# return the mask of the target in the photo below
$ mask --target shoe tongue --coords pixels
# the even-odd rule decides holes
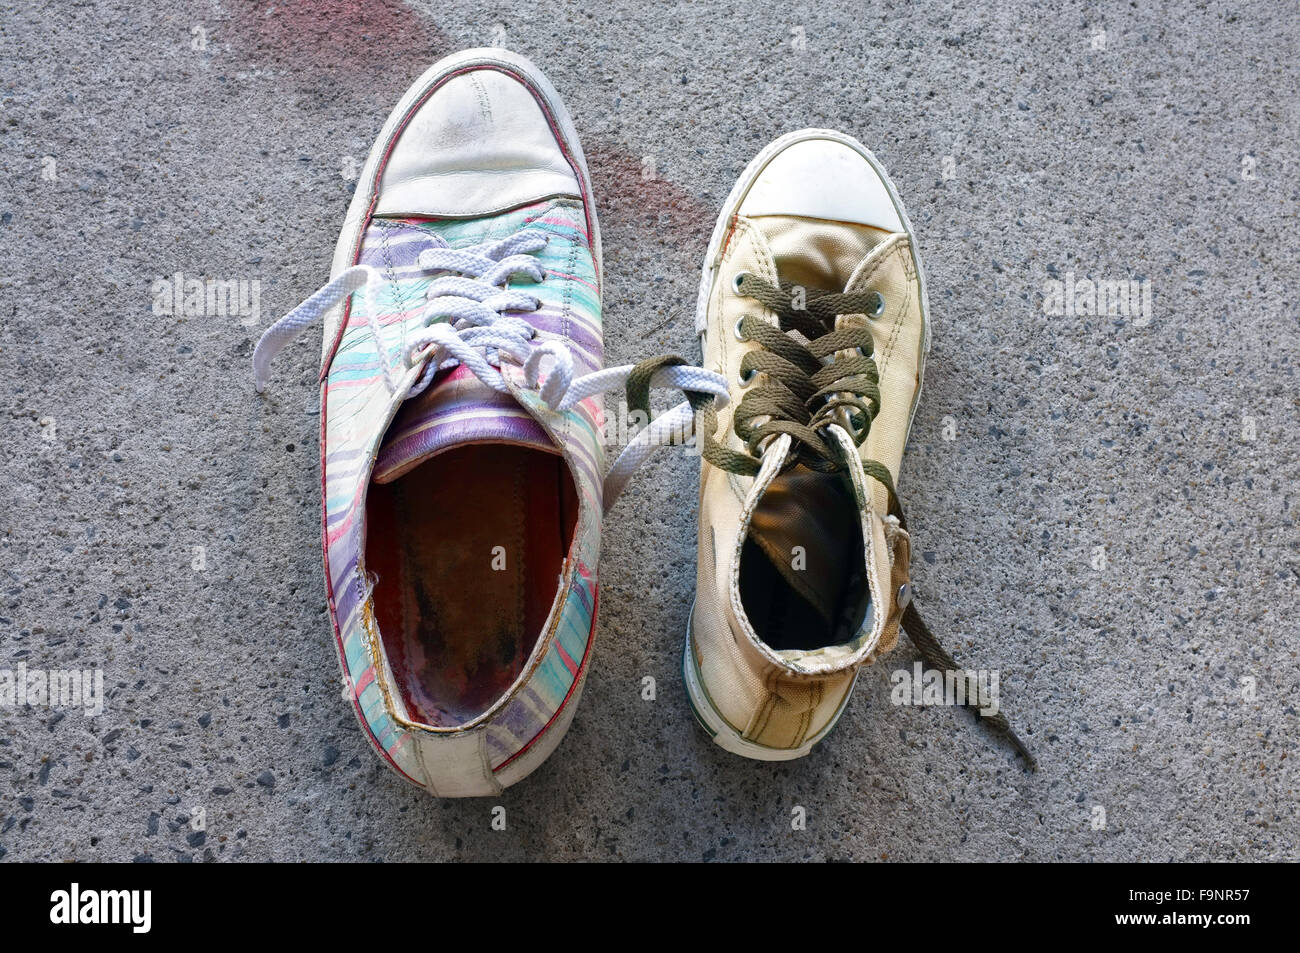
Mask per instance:
[[[557,453],[557,448],[540,423],[510,394],[498,392],[484,384],[465,367],[458,366],[434,381],[422,394],[405,402],[387,431],[379,451],[372,478],[377,483],[392,482],[436,454],[456,447],[473,444],[512,444]]]
[[[859,271],[862,263],[890,234],[874,227],[783,216],[770,216],[756,220],[763,230],[774,264],[783,280],[799,286],[841,291]]]
[[[776,476],[755,507],[748,533],[783,578],[833,628],[842,610],[846,592],[852,587],[855,576],[861,576],[861,533],[852,523],[859,519],[851,491],[837,474],[820,473],[798,465]]]

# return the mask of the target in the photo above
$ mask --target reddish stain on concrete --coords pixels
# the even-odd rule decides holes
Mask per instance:
[[[662,348],[668,340],[687,338],[694,323],[694,287],[718,210],[674,179],[684,177],[681,170],[656,168],[651,175],[642,156],[632,155],[625,148],[596,138],[584,144],[602,230],[606,269],[618,267],[625,248],[653,249],[658,271],[667,276],[688,276],[686,297],[681,300],[653,300],[651,312],[643,316],[645,325],[636,332],[635,337],[656,342],[653,347]]]
[[[282,0],[278,2],[237,2],[231,6],[232,20],[225,32],[230,43],[263,67],[331,73],[344,72],[391,71],[393,64],[410,62],[430,64],[451,50],[450,41],[399,0]]]
[[[348,96],[363,110],[380,103],[390,109],[409,83],[432,63],[459,47],[399,0],[298,0],[232,3],[232,20],[222,31],[226,40],[246,57],[250,66],[270,69],[279,82],[291,83],[306,97]],[[583,136],[608,261],[617,258],[619,247],[647,246],[659,248],[665,274],[694,274],[700,265],[717,210],[674,180],[684,177],[681,169],[649,169],[640,155],[630,154],[626,148],[594,136]],[[670,322],[675,327],[693,301],[667,310],[673,312],[651,327]],[[366,120],[377,128],[383,112]],[[581,136],[583,124],[580,112],[575,118]]]
[[[641,235],[652,233],[676,245],[685,245],[702,257],[705,242],[713,224],[716,211],[706,208],[698,196],[684,188],[658,168],[650,169],[643,157],[629,154],[624,148],[595,139],[584,146],[604,228],[627,228]]]

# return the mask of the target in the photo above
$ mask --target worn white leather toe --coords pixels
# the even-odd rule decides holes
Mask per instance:
[[[582,198],[582,191],[554,127],[538,102],[545,92],[525,84],[519,73],[499,68],[490,52],[479,61],[469,61],[449,76],[438,78],[424,95],[415,100],[385,165],[375,215],[393,216],[478,217],[557,197]]]
[[[754,180],[738,209],[741,216],[787,215],[863,224],[894,232],[905,231],[900,214],[884,182],[868,158],[836,134],[823,134],[817,130],[807,130],[804,138],[798,138],[773,155]]]

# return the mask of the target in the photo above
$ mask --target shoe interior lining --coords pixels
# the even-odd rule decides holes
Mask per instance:
[[[465,446],[439,453],[390,484],[371,483],[367,504],[366,565],[378,577],[374,591],[375,618],[393,676],[412,720],[437,727],[454,727],[482,714],[508,690],[521,673],[549,617],[576,525],[578,508],[576,490],[563,457],[533,448],[495,444]]]
[[[758,504],[742,548],[739,572],[739,587],[743,609],[760,640],[775,651],[805,651],[852,643],[859,633],[869,606],[869,589],[865,576],[861,516],[841,474],[815,472],[799,466],[777,476]]]

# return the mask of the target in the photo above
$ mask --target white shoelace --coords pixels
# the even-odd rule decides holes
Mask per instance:
[[[549,238],[539,230],[523,229],[507,238],[455,250],[434,235],[417,260],[420,270],[442,273],[428,287],[420,331],[403,343],[402,360],[407,370],[428,358],[425,371],[412,383],[402,400],[421,394],[437,373],[460,363],[494,391],[510,392],[499,366],[504,356],[524,369],[525,381],[553,411],[565,412],[585,398],[624,386],[636,364],[621,365],[574,378],[572,355],[566,343],[555,341],[535,343],[536,329],[512,312],[536,311],[541,301],[522,289],[510,289],[509,279],[521,273],[540,283],[545,272],[534,255],[545,246]],[[384,277],[370,265],[356,265],[345,271],[263,332],[252,357],[257,392],[266,390],[271,361],[291,341],[358,290],[364,293],[369,331],[374,338],[390,393],[401,387],[402,370],[390,361],[376,302]],[[605,511],[611,508],[635,471],[656,449],[682,434],[694,415],[689,403],[684,401],[652,420],[625,448],[607,472],[604,483]],[[673,364],[656,370],[650,386],[713,394],[719,409],[729,401],[725,377],[699,367]],[[542,382],[543,359],[550,357],[550,366]]]

